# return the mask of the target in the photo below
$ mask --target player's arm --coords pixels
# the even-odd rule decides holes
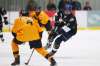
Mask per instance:
[[[72,17],[71,17],[67,24],[68,27],[72,29],[76,29],[77,27],[77,22],[75,16],[74,16]]]
[[[12,28],[12,31],[14,34],[17,33],[20,29],[22,25],[21,23],[21,19],[20,18],[16,18],[18,19],[15,19],[14,24]],[[20,27],[20,28],[19,29],[19,27]]]
[[[13,36],[16,37],[17,28],[17,24],[18,20],[17,18],[14,22],[14,24],[12,30],[13,31],[11,31]]]
[[[49,19],[48,15],[44,12],[42,12],[39,17],[39,19],[43,25],[46,25],[47,24]]]

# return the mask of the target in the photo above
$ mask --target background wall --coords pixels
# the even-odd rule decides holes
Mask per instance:
[[[100,7],[98,7],[100,0],[79,0],[77,1],[81,2],[82,6],[82,9],[86,1],[89,1],[91,6],[93,10],[100,10]]]
[[[21,9],[19,8],[24,8],[26,5],[28,0],[0,0],[0,6],[4,7],[8,10],[11,11],[15,11]],[[90,1],[91,7],[92,5],[93,10],[100,10],[99,4],[100,2],[100,0],[89,0],[88,1]],[[34,0],[38,2],[37,3],[43,8],[41,9],[45,9],[47,4],[49,0]],[[84,6],[84,2],[86,1],[88,0],[79,0],[81,2],[82,6]],[[54,0],[56,5],[57,7],[60,0]]]
[[[100,29],[100,11],[76,11],[76,17],[78,25],[78,28],[86,28],[99,27]],[[7,15],[8,15],[8,20],[10,24],[9,23],[9,27],[12,27],[13,24],[15,19],[19,16],[19,12],[17,11],[9,11]]]

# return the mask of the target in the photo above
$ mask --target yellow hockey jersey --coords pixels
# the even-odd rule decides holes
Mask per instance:
[[[25,41],[39,40],[40,39],[39,32],[42,32],[43,31],[40,27],[37,21],[32,19],[33,18],[26,17],[22,17],[24,16],[17,18],[15,21],[14,25],[12,29],[12,32],[16,33],[16,39],[20,41],[27,42]]]
[[[33,17],[36,15],[35,11],[29,11],[29,17],[35,18]]]
[[[49,18],[47,14],[43,11],[42,10],[38,16],[37,16],[35,12],[36,11],[30,11],[29,14],[29,16],[33,18],[34,20],[36,18],[40,20],[40,24],[42,24],[41,28],[44,30],[46,30],[45,26],[48,22]]]
[[[47,14],[43,11],[41,11],[38,17],[40,21],[40,23],[46,25],[48,22],[49,18]]]

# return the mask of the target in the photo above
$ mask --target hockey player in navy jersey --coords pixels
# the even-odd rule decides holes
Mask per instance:
[[[7,23],[7,17],[5,16],[7,13],[5,9],[1,7],[0,8],[0,37],[1,41],[4,41],[2,30],[3,28],[3,18],[4,20],[4,24],[6,20]]]
[[[55,28],[51,32],[48,39],[49,41],[48,42],[47,45],[45,46],[46,49],[50,48],[52,44],[52,42],[54,41],[53,48],[52,51],[50,53],[51,56],[54,55],[57,51],[59,49],[60,45],[63,40],[64,42],[70,39],[73,35],[75,35],[77,31],[77,21],[76,21],[76,17],[72,14],[72,7],[71,4],[68,3],[65,5],[65,8],[58,12],[57,15],[55,16],[55,21],[56,23],[55,23]],[[59,37],[57,37],[58,35],[60,35]],[[57,38],[55,39],[56,36]],[[54,39],[56,40],[54,41]]]

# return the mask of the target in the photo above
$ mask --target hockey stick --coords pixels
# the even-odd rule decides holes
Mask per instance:
[[[33,49],[31,54],[28,60],[25,64],[26,65],[28,65],[30,61],[34,51],[34,49]]]

